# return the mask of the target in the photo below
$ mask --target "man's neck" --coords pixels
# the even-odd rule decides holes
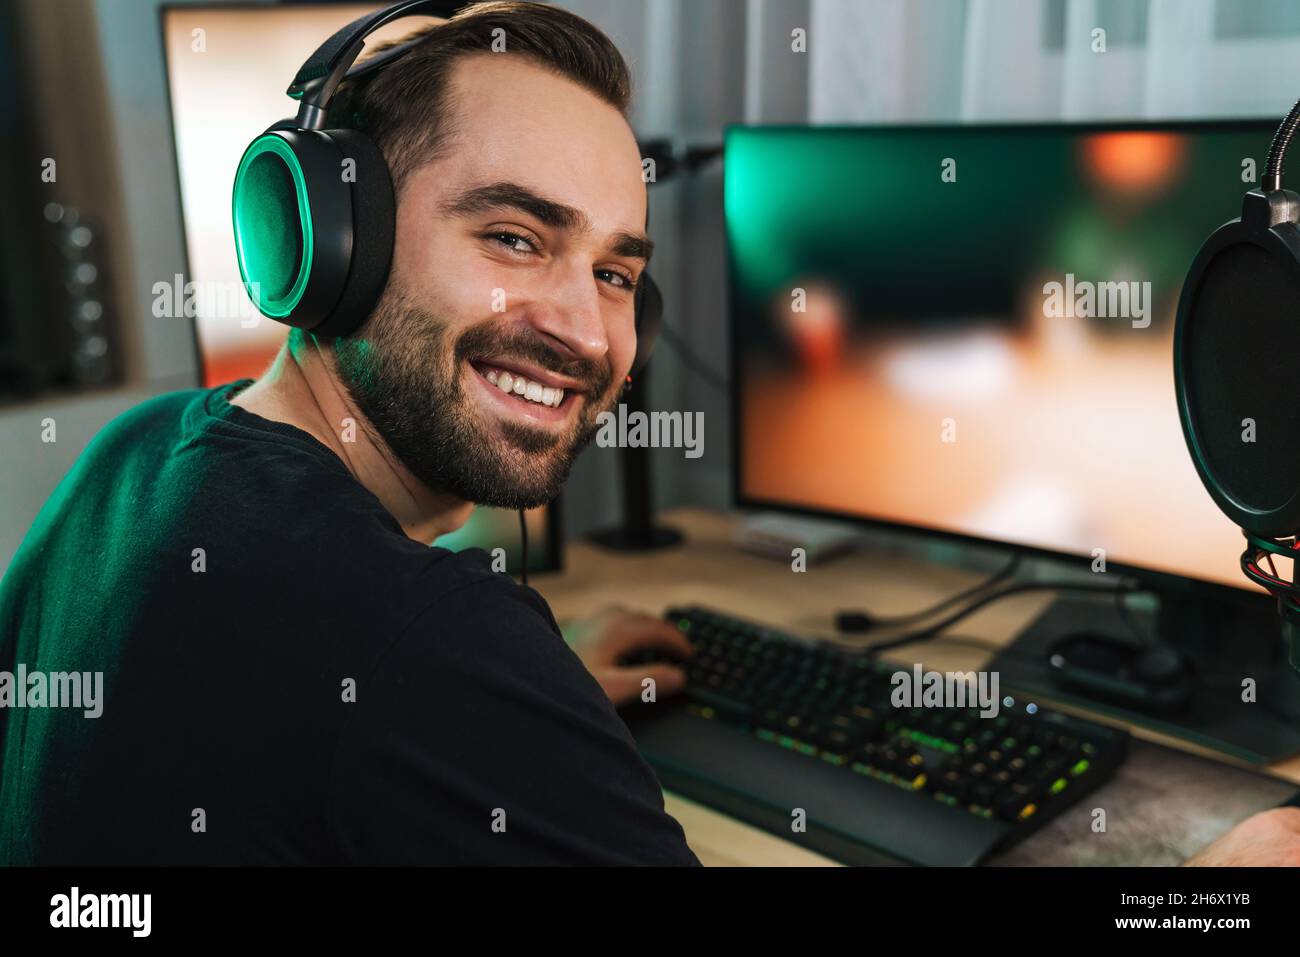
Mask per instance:
[[[334,452],[362,485],[372,492],[400,524],[408,537],[426,544],[464,524],[474,506],[457,498],[432,491],[412,475],[374,431],[338,379],[332,356],[310,336],[304,336],[295,350],[285,343],[268,372],[230,400],[232,404],[267,419],[286,423],[304,430]]]

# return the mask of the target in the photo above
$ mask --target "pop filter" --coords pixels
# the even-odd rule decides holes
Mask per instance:
[[[1241,217],[1224,224],[1207,239],[1194,259],[1180,294],[1174,338],[1175,387],[1182,429],[1197,472],[1216,505],[1244,532],[1248,545],[1240,561],[1244,573],[1278,599],[1288,640],[1300,632],[1300,588],[1277,572],[1272,556],[1300,558],[1300,404],[1289,401],[1290,388],[1300,383],[1300,194],[1282,188],[1284,155],[1300,122],[1299,101],[1275,134],[1261,187],[1245,194]],[[1291,640],[1291,662],[1300,671],[1300,640]]]

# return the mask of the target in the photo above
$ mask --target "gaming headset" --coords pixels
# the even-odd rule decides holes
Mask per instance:
[[[395,206],[390,173],[379,148],[363,131],[325,128],[328,105],[340,82],[378,70],[410,51],[419,41],[406,41],[352,68],[369,34],[394,20],[419,14],[448,18],[464,0],[404,0],[353,21],[326,40],[299,69],[286,93],[301,103],[296,118],[277,122],[250,143],[240,160],[234,180],[232,207],[236,253],[241,276],[256,308],[266,317],[328,337],[345,337],[356,331],[370,314],[384,288],[391,263],[394,238]],[[643,271],[634,294],[636,351],[630,373],[639,373],[652,354],[662,318],[662,297],[650,275]]]
[[[1245,194],[1241,216],[1223,225],[1206,240],[1193,261],[1180,295],[1174,339],[1175,387],[1183,433],[1197,471],[1207,491],[1223,513],[1242,529],[1248,544],[1240,559],[1243,573],[1277,599],[1293,668],[1300,671],[1300,588],[1277,571],[1273,557],[1300,558],[1300,407],[1289,394],[1300,380],[1300,196],[1283,187],[1283,165],[1290,142],[1300,124],[1300,102],[1296,103],[1273,137],[1261,186]]]

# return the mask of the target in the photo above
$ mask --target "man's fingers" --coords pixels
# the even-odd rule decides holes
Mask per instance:
[[[620,707],[637,699],[640,694],[640,678],[626,669],[610,669],[599,672],[596,676],[599,684],[607,696],[616,707]]]
[[[645,689],[644,681],[648,678],[653,680],[655,700],[669,697],[678,693],[686,686],[686,673],[679,667],[662,663],[605,669],[597,677],[602,688],[613,703],[617,706],[628,704],[641,698]]]
[[[646,648],[653,648],[669,653],[675,657],[688,658],[694,651],[689,641],[683,633],[673,625],[662,619],[642,614],[634,614],[619,623],[616,642],[620,653],[635,649]]]
[[[687,682],[686,672],[678,666],[661,663],[645,666],[641,678],[652,678],[655,682],[656,698],[671,696],[684,690]]]
[[[664,663],[625,666],[610,670],[611,684],[616,684],[620,690],[630,686],[636,693],[628,698],[639,697],[644,689],[643,683],[646,678],[653,679],[656,699],[667,697],[678,693],[685,688],[687,678],[684,670],[678,666]]]

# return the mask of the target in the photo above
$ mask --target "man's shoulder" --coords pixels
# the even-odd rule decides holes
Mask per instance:
[[[147,398],[120,412],[101,427],[88,446],[88,452],[94,452],[129,438],[133,446],[138,441],[172,441],[182,429],[187,410],[202,401],[208,390],[194,388],[168,392]]]
[[[466,704],[508,698],[539,698],[538,708],[564,700],[594,711],[606,712],[608,702],[596,681],[567,642],[547,602],[534,589],[520,585],[506,573],[492,570],[492,557],[477,547],[454,553],[433,548],[419,574],[408,580],[407,594],[413,596],[382,655],[379,672],[425,699],[426,693]]]
[[[417,642],[432,636],[443,639],[441,652],[454,655],[471,654],[478,659],[531,651],[532,645],[519,639],[546,636],[546,651],[567,650],[549,606],[535,590],[518,584],[507,573],[494,570],[492,557],[481,548],[471,548],[458,552],[432,547],[425,568],[417,581],[417,589],[425,598],[417,605],[408,628]]]

